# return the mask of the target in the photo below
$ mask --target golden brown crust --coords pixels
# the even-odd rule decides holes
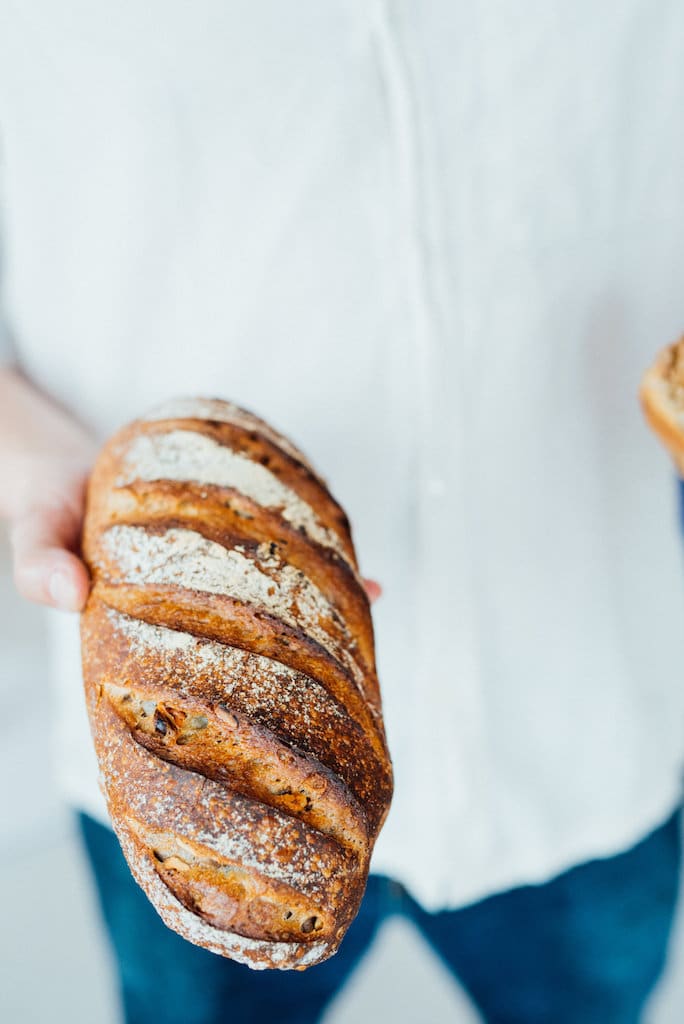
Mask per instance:
[[[95,582],[81,623],[87,703],[110,813],[133,872],[166,922],[190,940],[255,967],[303,968],[332,955],[359,906],[374,841],[390,806],[392,777],[382,722],[368,601],[360,582],[347,518],[302,455],[264,424],[232,406],[200,400],[186,405],[212,411],[213,419],[152,418],[129,425],[105,446],[91,478],[82,547]]]
[[[160,645],[132,647],[125,631],[141,631],[138,623],[99,602],[92,604],[82,628],[83,652],[93,675],[103,680],[102,686],[123,688],[122,680],[132,692],[147,693],[153,688],[160,705],[168,706],[171,693],[182,705],[227,706],[241,721],[265,728],[284,748],[309,754],[313,763],[324,764],[339,778],[363,807],[371,831],[377,831],[392,793],[392,778],[384,757],[379,759],[364,730],[317,680],[289,669],[280,662],[265,659],[254,653],[214,644],[203,637],[179,650]],[[116,683],[109,683],[112,663],[116,666]],[[150,627],[150,639],[155,641],[154,627]]]
[[[660,352],[654,363],[644,375],[640,390],[640,397],[643,410],[649,425],[661,439],[675,462],[680,474],[684,476],[684,337]]]
[[[118,433],[115,443],[111,443],[102,451],[102,463],[98,462],[98,471],[110,482],[116,479],[122,471],[122,459],[132,439],[141,435],[154,436],[181,429],[214,439],[217,443],[233,451],[239,451],[254,462],[264,466],[316,510],[317,516],[325,526],[340,537],[349,563],[356,569],[356,558],[347,516],[322,483],[306,464],[298,462],[284,451],[258,433],[245,431],[231,424],[214,421],[173,419],[152,422],[136,421]],[[105,501],[108,494],[107,490],[101,494]]]
[[[304,631],[290,626],[269,613],[252,607],[229,596],[153,585],[111,584],[103,583],[94,584],[93,596],[112,608],[151,624],[162,625],[261,654],[318,680],[347,710],[351,717],[366,729],[371,743],[380,756],[386,750],[381,721],[358,687],[350,671]]]
[[[347,926],[361,899],[367,866],[364,859],[289,815],[284,815],[197,774],[161,761],[136,742],[105,700],[95,698],[95,741],[100,763],[107,780],[107,796],[115,827],[124,829],[135,848],[135,860],[142,859],[165,883],[172,882],[171,891],[180,903],[228,939],[234,936],[303,945],[324,942],[337,944],[336,934],[343,922]],[[243,892],[235,907],[226,898],[236,899],[239,885]],[[315,914],[314,928],[308,929],[308,919]],[[194,879],[202,884],[195,890]]]
[[[198,531],[208,538],[227,545],[257,546],[268,543],[273,555],[302,571],[315,583],[354,632],[361,656],[372,675],[375,671],[372,621],[368,612],[368,599],[359,577],[338,553],[304,536],[278,514],[261,506],[235,489],[165,480],[152,483],[137,480],[112,492],[90,520],[90,541],[107,526],[118,524],[148,525],[175,523]]]

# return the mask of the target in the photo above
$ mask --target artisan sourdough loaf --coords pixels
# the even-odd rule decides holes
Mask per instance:
[[[653,430],[658,434],[674,460],[680,474],[684,477],[684,337],[660,352],[654,363],[645,374],[642,381],[640,395],[646,417]]]
[[[102,450],[90,480],[82,548],[94,582],[82,620],[82,651],[87,704],[110,815],[131,870],[166,923],[191,941],[256,968],[305,968],[334,954],[358,908],[365,886],[371,852],[392,798],[392,776],[382,720],[369,603],[359,574],[347,518],[309,462],[289,441],[252,414],[224,401],[198,399],[174,401],[119,431]]]

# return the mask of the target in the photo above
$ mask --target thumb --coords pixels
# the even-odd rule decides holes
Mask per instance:
[[[13,524],[10,536],[13,551],[15,584],[20,593],[29,600],[65,610],[81,611],[88,596],[90,582],[86,567],[70,549],[77,545],[82,520],[76,508],[66,503],[34,508]]]

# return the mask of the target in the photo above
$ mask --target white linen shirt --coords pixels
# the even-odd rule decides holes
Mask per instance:
[[[120,424],[173,395],[220,395],[267,417],[308,453],[350,515],[362,569],[385,588],[374,612],[388,732],[396,770],[396,796],[373,866],[401,879],[427,907],[457,906],[507,887],[542,880],[583,859],[614,853],[660,823],[679,799],[684,740],[683,588],[671,469],[643,424],[635,397],[640,373],[659,346],[675,338],[684,323],[684,59],[684,6],[677,0],[486,0],[377,3],[364,0],[242,1],[0,0],[0,123],[2,190],[4,359],[16,359],[32,379],[104,437]],[[98,816],[104,813],[81,695],[76,618],[53,615],[54,667],[60,698],[58,766],[68,800]]]

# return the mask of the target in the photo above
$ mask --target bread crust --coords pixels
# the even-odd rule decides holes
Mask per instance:
[[[664,444],[672,457],[680,475],[684,477],[684,398],[682,369],[684,365],[684,336],[676,342],[661,350],[653,364],[643,376],[640,391],[641,404],[648,423]]]
[[[193,942],[256,968],[302,969],[334,954],[361,901],[373,845],[392,800],[392,773],[382,719],[368,600],[360,578],[347,517],[303,454],[265,423],[230,403],[202,399],[177,402],[124,428],[105,445],[90,480],[82,548],[94,582],[81,624],[86,699],[108,808],[131,870],[166,923]]]

